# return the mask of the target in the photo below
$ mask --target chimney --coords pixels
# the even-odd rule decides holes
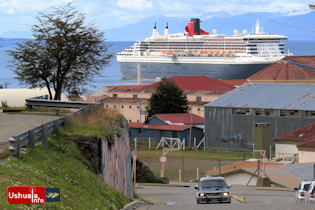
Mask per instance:
[[[155,24],[153,31],[153,37],[156,37],[156,21]]]
[[[168,30],[168,22],[167,25],[165,29],[165,34],[164,35],[167,39],[169,31]]]

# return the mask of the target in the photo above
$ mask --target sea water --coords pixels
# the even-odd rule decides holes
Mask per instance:
[[[104,71],[101,76],[96,76],[91,84],[87,88],[90,92],[104,86],[127,85],[136,85],[139,83],[135,80],[124,80],[121,78],[116,56],[117,53],[129,48],[135,42],[125,41],[119,41],[115,42],[105,42],[110,45],[108,52],[114,54],[109,67],[106,67]],[[8,66],[12,57],[8,56],[6,50],[13,50],[17,43],[13,41],[0,41],[0,59],[0,85],[6,82],[9,83],[7,87],[11,89],[18,88],[24,88],[23,86],[19,85],[19,81],[16,79],[14,79],[15,75],[14,73]],[[286,55],[288,51],[295,56],[302,56],[315,55],[315,41],[313,40],[311,41],[287,41],[284,48]],[[151,84],[156,81],[142,81],[141,84]]]

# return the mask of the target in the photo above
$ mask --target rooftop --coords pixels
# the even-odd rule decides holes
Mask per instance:
[[[204,118],[194,114],[188,113],[172,113],[168,114],[159,114],[153,115],[157,117],[168,124],[173,124],[177,123],[190,124],[192,121],[192,124],[204,124]]]
[[[250,108],[280,109],[295,110],[315,110],[315,85],[309,84],[290,84],[268,83],[246,83],[241,86],[231,91],[226,93],[217,99],[205,105],[209,107],[227,107]]]
[[[308,141],[304,143],[297,145],[297,147],[302,147],[315,148],[315,139]]]
[[[282,135],[275,138],[273,139],[275,140],[292,141],[302,141],[307,142],[315,139],[315,123],[312,123],[303,127],[288,133]]]
[[[191,127],[189,126],[191,125],[178,125],[160,124],[149,124],[133,122],[130,122],[129,124],[129,128],[140,128],[151,129],[168,130],[180,131],[185,130]]]
[[[246,79],[250,82],[257,82],[262,81],[277,82],[284,81],[291,82],[289,81],[300,82],[304,82],[311,81],[315,82],[315,69],[311,68],[290,63],[285,64],[276,62],[248,78]],[[315,67],[315,56],[288,56],[282,59],[283,60],[306,65]]]
[[[229,91],[234,89],[235,87],[232,85],[227,84],[217,80],[204,76],[178,76],[180,77],[175,77],[167,78],[171,81],[176,83],[181,89],[186,90],[198,90],[217,91]],[[145,89],[156,89],[160,82],[164,82],[163,81],[159,81],[159,82],[146,86]]]

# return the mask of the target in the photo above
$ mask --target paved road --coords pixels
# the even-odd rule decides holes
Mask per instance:
[[[54,120],[59,118],[61,118],[56,116],[38,115],[34,115],[16,114],[0,113],[0,152],[1,152],[9,147],[9,138],[27,131],[40,125]]]
[[[232,198],[232,204],[196,204],[194,184],[190,183],[190,187],[170,187],[148,186],[143,186],[143,189],[136,189],[136,193],[142,197],[154,203],[153,205],[149,205],[138,207],[137,210],[143,210],[147,209],[152,210],[177,209],[186,210],[195,209],[193,210],[202,209],[226,210],[224,209],[242,210],[246,209],[255,210],[276,209],[277,210],[315,209],[315,204],[296,204],[294,198],[294,191],[281,191],[261,190],[257,190],[253,187],[239,186],[232,186],[231,191],[232,195],[244,195],[246,203],[242,203]]]

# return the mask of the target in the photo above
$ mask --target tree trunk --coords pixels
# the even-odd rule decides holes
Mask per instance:
[[[49,96],[50,100],[52,100],[52,95],[51,91],[48,80],[47,79],[46,77],[45,81],[49,94],[50,98]]]

